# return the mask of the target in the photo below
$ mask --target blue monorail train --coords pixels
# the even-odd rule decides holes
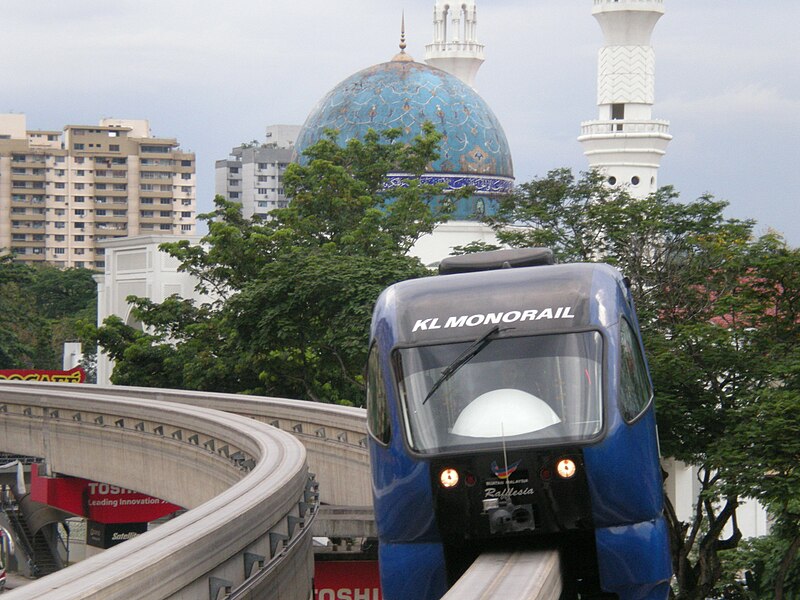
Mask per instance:
[[[397,283],[383,292],[374,310],[367,375],[369,443],[383,595],[388,600],[439,599],[482,551],[495,548],[559,548],[566,598],[666,599],[671,569],[652,390],[629,286],[617,270],[605,264],[554,264],[549,249],[499,251],[451,258],[442,263],[439,276]]]

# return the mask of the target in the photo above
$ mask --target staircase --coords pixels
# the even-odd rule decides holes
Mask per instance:
[[[59,566],[46,539],[41,531],[33,535],[26,521],[18,509],[5,506],[5,512],[14,533],[16,543],[22,547],[29,560],[27,568],[31,577],[42,577],[59,570]]]

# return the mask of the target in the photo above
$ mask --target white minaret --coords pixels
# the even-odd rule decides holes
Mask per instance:
[[[655,54],[651,44],[651,35],[658,20],[664,13],[663,0],[594,0],[593,15],[600,24],[605,38],[605,46],[599,51],[598,84],[599,119],[582,123],[580,140],[591,168],[604,172],[610,185],[624,185],[635,197],[644,197],[657,190],[657,173],[668,144],[672,137],[669,133],[669,121],[652,119],[652,108],[655,98]]]
[[[477,41],[477,13],[476,0],[437,0],[434,9],[434,41],[426,46],[425,63],[443,70],[457,77],[474,88],[476,74],[484,60],[484,46]]]

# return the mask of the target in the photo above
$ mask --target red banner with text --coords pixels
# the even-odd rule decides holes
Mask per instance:
[[[17,381],[61,382],[66,383],[84,383],[86,379],[86,374],[83,368],[77,367],[66,371],[46,370],[34,370],[14,369],[0,370],[0,381],[6,380]]]
[[[93,521],[106,524],[151,522],[181,509],[180,507],[165,501],[130,490],[107,484],[74,477],[45,477],[38,474],[38,465],[34,464],[31,468],[31,497],[34,501],[46,504],[73,514],[86,517]]]
[[[315,600],[382,600],[378,562],[373,560],[343,561],[317,560],[315,564],[314,586],[315,590]]]

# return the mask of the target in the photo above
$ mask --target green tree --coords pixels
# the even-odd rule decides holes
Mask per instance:
[[[48,265],[30,266],[13,262],[13,258],[8,256],[0,260],[0,368],[23,368],[60,369],[64,341],[79,341],[80,322],[85,321],[93,322],[96,318],[96,285],[92,277],[92,272],[85,269],[73,269],[61,270]]]
[[[210,231],[199,246],[179,241],[162,247],[181,261],[181,269],[194,275],[211,300],[201,305],[176,298],[157,306],[143,299],[132,299],[135,315],[145,326],[145,332],[126,331],[121,323],[109,322],[97,333],[101,343],[116,361],[113,382],[272,394],[326,401],[363,404],[363,373],[372,305],[383,288],[396,281],[429,274],[418,260],[407,255],[414,242],[448,217],[453,201],[437,186],[425,185],[415,178],[403,187],[384,190],[386,173],[399,172],[421,175],[436,156],[441,136],[428,124],[410,144],[397,142],[401,131],[371,132],[362,140],[350,140],[344,148],[336,144],[332,134],[307,150],[307,165],[291,164],[283,177],[286,194],[293,199],[288,208],[274,210],[267,219],[244,219],[239,205],[217,197],[215,212],[201,217],[208,221]],[[139,370],[148,378],[138,380]]]
[[[630,197],[623,189],[606,187],[597,173],[588,173],[577,180],[569,170],[559,170],[521,186],[517,193],[501,202],[499,213],[489,219],[501,241],[512,246],[550,246],[561,261],[604,261],[616,266],[631,279],[655,388],[662,452],[699,468],[700,492],[692,522],[681,522],[668,505],[677,598],[699,600],[712,595],[722,576],[721,553],[736,547],[741,537],[734,514],[741,497],[766,498],[752,479],[782,487],[784,500],[793,493],[784,487],[797,475],[779,471],[780,464],[772,448],[765,447],[763,456],[741,450],[753,444],[753,429],[744,425],[746,410],[761,411],[775,429],[794,436],[785,419],[800,414],[800,403],[790,376],[796,363],[797,282],[787,276],[798,268],[776,260],[792,254],[775,235],[753,240],[751,222],[723,218],[724,203],[707,196],[683,204],[671,188],[664,188],[644,199]],[[791,414],[765,403],[771,394],[779,394]],[[734,531],[728,538],[721,537],[727,525]]]

